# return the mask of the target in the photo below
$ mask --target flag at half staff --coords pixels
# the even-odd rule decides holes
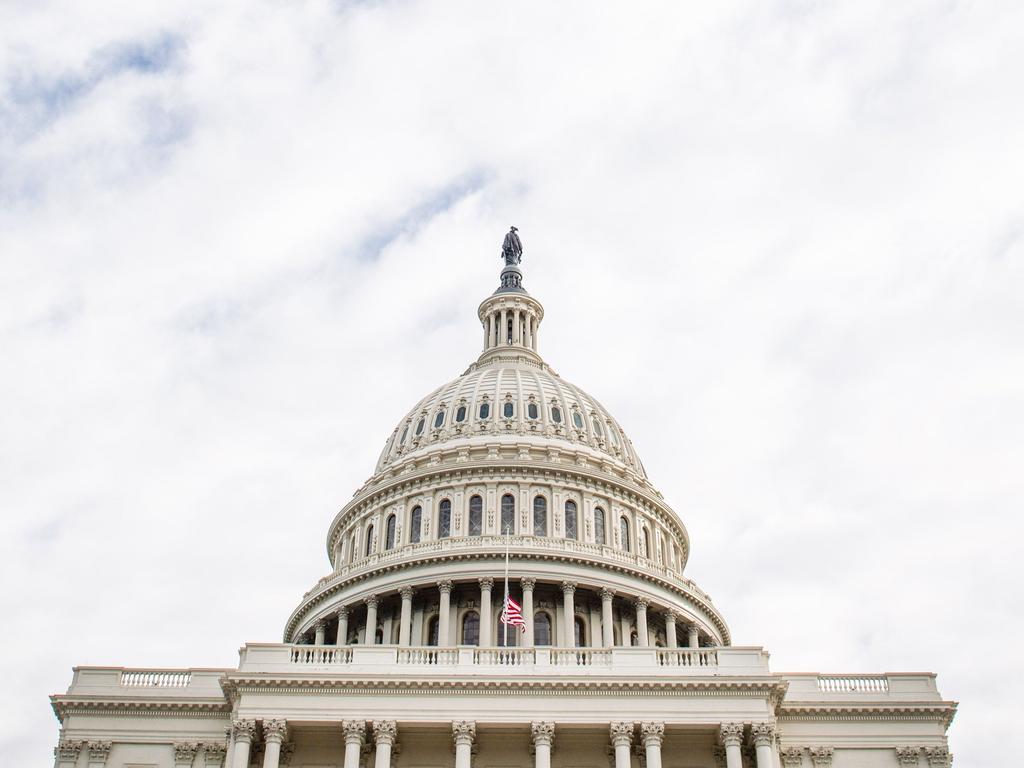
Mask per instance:
[[[520,605],[509,596],[506,596],[503,610],[500,619],[506,625],[518,627],[522,632],[526,632],[526,624],[522,614],[522,609]]]

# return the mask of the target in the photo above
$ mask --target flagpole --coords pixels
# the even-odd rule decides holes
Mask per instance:
[[[509,566],[509,529],[506,525],[506,545],[505,572],[504,593],[503,612],[507,612],[508,608],[509,590],[508,582]],[[503,645],[507,651],[508,629],[507,621],[503,621]]]

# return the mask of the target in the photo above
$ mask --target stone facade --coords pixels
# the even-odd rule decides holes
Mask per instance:
[[[525,291],[519,274],[479,305],[485,349],[465,374],[422,399],[394,429],[372,476],[328,526],[327,552],[332,570],[308,591],[285,622],[282,643],[245,645],[237,668],[168,670],[78,667],[67,693],[51,698],[62,727],[54,764],[63,768],[307,767],[312,768],[499,768],[613,766],[617,768],[750,768],[951,765],[946,733],[957,705],[940,697],[932,674],[836,675],[771,673],[763,648],[733,646],[727,624],[705,592],[683,574],[691,545],[683,522],[652,486],[632,442],[598,401],[557,375],[536,351],[543,306]],[[525,631],[502,624],[506,551],[510,562],[509,594],[522,606]]]

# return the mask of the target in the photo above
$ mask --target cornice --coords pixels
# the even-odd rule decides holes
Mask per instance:
[[[778,721],[829,721],[882,720],[937,720],[943,723],[944,728],[948,728],[956,714],[958,703],[952,701],[902,703],[878,702],[849,703],[783,702],[776,710]]]
[[[140,697],[94,697],[56,695],[50,697],[52,710],[62,724],[66,716],[73,714],[130,715],[142,715],[214,717],[230,715],[231,706],[227,698],[177,699],[147,699]]]

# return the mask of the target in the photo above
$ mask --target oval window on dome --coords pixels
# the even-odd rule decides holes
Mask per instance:
[[[617,447],[619,446],[619,442],[618,438],[617,431],[614,427],[610,426],[609,429],[609,434],[611,438],[613,445]]]
[[[583,418],[579,411],[573,411],[572,416],[573,422],[576,428],[582,430],[584,427]]]
[[[503,408],[503,416],[506,418],[512,418],[514,415],[514,404],[510,401],[504,403]]]
[[[539,417],[539,412],[538,407],[536,403],[530,402],[527,407],[528,414],[528,418],[534,420]]]
[[[489,402],[482,402],[479,408],[479,419],[485,419],[489,418],[490,410],[490,406]]]
[[[446,413],[446,410],[442,409],[443,410],[438,411],[435,417],[434,422],[434,428],[437,429],[443,425]]]
[[[418,436],[422,434],[425,424],[425,420],[422,416],[417,424],[414,434]]]
[[[551,411],[551,418],[554,423],[559,424],[562,422],[562,417],[560,409],[556,406],[552,406]]]
[[[404,444],[406,440],[408,432],[409,427],[408,423],[403,430],[400,440],[400,444]]]
[[[456,422],[461,422],[465,421],[467,412],[466,406],[459,406],[456,412],[455,419]]]
[[[594,432],[599,437],[603,436],[603,431],[599,420],[595,415],[592,419],[592,424]]]

